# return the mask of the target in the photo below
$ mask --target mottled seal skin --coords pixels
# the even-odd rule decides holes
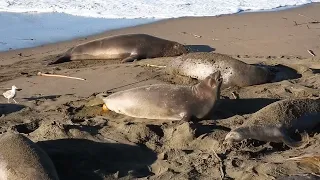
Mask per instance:
[[[126,90],[115,93],[107,97],[103,98],[103,100],[108,109],[120,114],[138,118],[169,120],[178,120],[189,121],[193,117],[200,119],[209,113],[209,111],[213,109],[220,97],[220,89],[222,82],[220,71],[213,73],[197,84],[193,86],[188,86],[168,84],[161,84],[149,85]]]
[[[137,60],[148,58],[165,57],[178,56],[188,52],[185,46],[177,42],[167,40],[145,34],[128,34],[124,35],[120,35],[108,37],[92,41],[78,45],[70,49],[61,57],[54,61],[48,64],[55,64],[75,60],[103,60],[118,59],[122,59],[122,62],[131,62]]]
[[[306,133],[302,133],[302,141],[296,141],[289,136],[297,130],[301,132],[307,131],[315,127],[320,124],[320,99],[287,99],[285,100],[277,101],[263,108],[255,113],[247,120],[240,126],[232,130],[227,134],[225,138],[225,142],[239,141],[250,138],[262,141],[274,142],[278,143],[281,142],[285,143],[288,147],[303,147],[308,139],[308,135]]]
[[[48,155],[38,146],[28,138],[20,134],[11,133],[7,133],[0,136],[0,179],[3,180],[59,180],[55,167]]]
[[[175,58],[167,65],[166,70],[169,74],[177,74],[197,79],[202,80],[210,74],[218,70],[222,72],[221,73],[223,80],[222,88],[227,88],[233,86],[243,87],[248,86],[261,84],[265,83],[270,82],[273,76],[267,68],[248,64],[236,59],[229,56],[217,53],[207,52],[195,52],[193,53],[189,53]]]

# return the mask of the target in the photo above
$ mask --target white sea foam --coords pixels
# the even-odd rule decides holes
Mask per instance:
[[[316,2],[320,2],[320,0],[209,0],[113,0],[0,0],[0,51],[12,49],[31,47],[54,42],[66,40],[82,36],[86,36],[108,30],[148,23],[165,18],[170,18],[190,16],[211,16],[236,13],[242,11],[249,11],[270,10],[275,8],[300,5]]]
[[[279,7],[300,5],[315,2],[319,2],[320,0],[209,0],[211,1],[205,0],[0,0],[0,11],[13,12],[61,12],[74,15],[92,17],[115,18],[168,18],[188,16],[213,16],[223,14],[229,14],[249,10],[260,10],[271,9]]]

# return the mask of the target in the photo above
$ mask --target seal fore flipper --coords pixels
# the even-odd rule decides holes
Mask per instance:
[[[294,140],[290,137],[288,136],[284,136],[283,138],[283,142],[288,146],[292,148],[302,148],[306,146],[309,142],[309,135],[305,132],[304,132],[300,134],[301,138],[301,140],[299,141]]]
[[[140,57],[137,55],[130,55],[129,57],[125,58],[121,61],[123,63],[128,62],[132,62]]]
[[[67,62],[71,61],[71,57],[70,55],[73,49],[74,48],[70,48],[70,49],[65,52],[66,53],[61,54],[58,56],[57,57],[55,60],[53,60],[46,65],[48,65],[57,64],[65,62]]]

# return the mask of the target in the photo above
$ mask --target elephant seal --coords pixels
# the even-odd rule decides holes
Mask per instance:
[[[80,44],[74,47],[69,49],[63,56],[52,62],[47,65],[60,63],[75,60],[99,60],[122,59],[122,62],[131,62],[137,60],[148,58],[165,57],[177,56],[188,52],[185,46],[177,42],[167,40],[145,34],[128,34],[122,35],[112,36],[91,41],[86,43]]]
[[[195,53],[190,53],[174,58],[166,67],[166,72],[170,74],[179,74],[185,76],[202,80],[212,73],[218,70],[222,72],[221,73],[223,80],[222,88],[227,88],[231,86],[235,86],[242,87],[261,84],[266,83],[271,81],[274,75],[265,67],[256,66],[248,64],[236,59],[229,56],[217,53],[207,52],[193,52]]]
[[[29,139],[23,135],[9,132],[11,133],[6,133],[0,136],[0,179],[3,180],[59,180],[55,167],[48,155],[37,145]]]
[[[106,108],[120,114],[138,118],[169,120],[177,121],[176,120],[190,121],[193,116],[199,119],[202,118],[210,112],[216,104],[220,97],[220,89],[222,82],[220,71],[213,73],[197,84],[192,86],[165,84],[148,85],[117,92],[106,97],[102,97],[105,104]]]
[[[285,143],[288,147],[303,147],[308,139],[307,133],[302,133],[302,141],[297,141],[293,140],[289,135],[297,130],[300,132],[312,129],[313,128],[320,124],[320,99],[285,99],[273,103],[263,108],[255,113],[247,120],[240,126],[232,130],[227,134],[225,138],[225,142],[239,141],[250,138],[262,141],[276,142],[277,143],[281,142]]]

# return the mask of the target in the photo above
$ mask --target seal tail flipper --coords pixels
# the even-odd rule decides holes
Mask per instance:
[[[74,48],[70,48],[70,49],[61,55],[59,56],[54,60],[48,63],[47,65],[57,64],[65,62],[71,61],[71,53]]]
[[[299,135],[301,135],[301,139],[300,141],[296,141],[291,138],[288,136],[284,136],[283,141],[286,145],[292,148],[302,148],[306,146],[309,142],[309,135],[305,132],[304,132]]]
[[[96,96],[96,97],[102,99],[102,100],[109,95],[102,93],[97,95]],[[102,108],[103,112],[105,112],[109,111],[109,110],[106,104],[104,103]]]
[[[103,113],[104,112],[110,111],[109,110],[106,105],[107,104],[103,104],[102,111],[103,109]]]

